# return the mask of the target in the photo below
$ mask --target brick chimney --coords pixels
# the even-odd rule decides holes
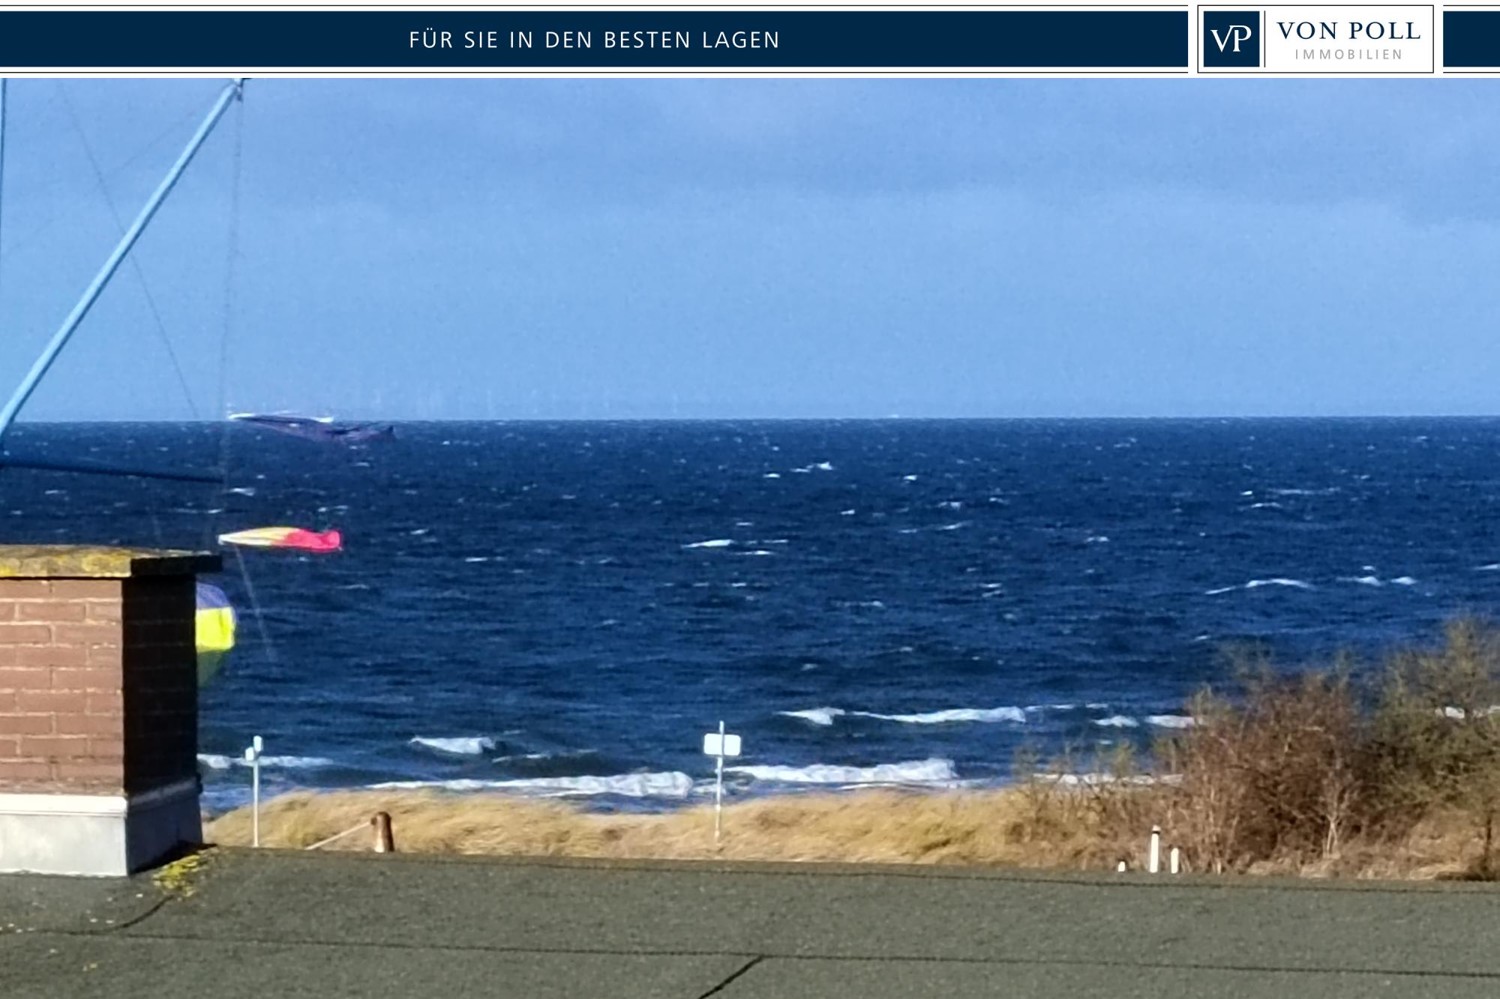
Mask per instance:
[[[151,866],[183,845],[201,842],[197,758],[197,689],[195,635],[195,574],[219,570],[219,556],[189,552],[67,546],[0,546],[0,870],[120,876]]]

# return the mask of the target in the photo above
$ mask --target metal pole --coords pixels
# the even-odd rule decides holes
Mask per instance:
[[[719,751],[716,761],[716,787],[715,810],[715,844],[719,843],[721,832],[722,803],[724,747],[725,723],[721,720],[719,727]]]
[[[263,750],[263,741],[261,736],[257,735],[252,738],[252,746],[245,751],[245,758],[250,764],[252,771],[252,845],[258,848],[260,844],[260,757]]]
[[[237,78],[225,86],[210,112],[109,257],[0,413],[0,440],[4,437],[19,410],[26,402],[76,328],[80,324],[115,271],[128,253],[224,112],[232,101],[242,94],[243,80]]]

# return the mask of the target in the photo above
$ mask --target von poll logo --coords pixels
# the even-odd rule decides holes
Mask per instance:
[[[1203,68],[1253,68],[1261,66],[1261,12],[1257,10],[1245,11],[1206,11],[1202,13],[1201,37]]]

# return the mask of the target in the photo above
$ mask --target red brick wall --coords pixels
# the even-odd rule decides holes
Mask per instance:
[[[194,660],[194,578],[189,575],[117,579],[0,579],[0,792],[105,793],[138,792],[196,774],[197,687]]]
[[[117,792],[124,787],[124,718],[121,694],[121,581],[113,579],[81,580],[30,580],[0,579],[0,791]]]

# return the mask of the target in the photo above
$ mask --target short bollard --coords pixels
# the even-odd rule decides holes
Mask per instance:
[[[1176,875],[1180,873],[1181,867],[1180,863],[1181,859],[1180,849],[1174,845],[1170,850],[1169,855],[1169,870],[1171,874]]]
[[[1161,830],[1159,826],[1153,826],[1150,839],[1148,857],[1148,873],[1155,874],[1160,873],[1161,847]]]
[[[375,814],[370,820],[374,835],[373,851],[380,853],[386,853],[395,852],[394,842],[390,815],[383,811]]]

